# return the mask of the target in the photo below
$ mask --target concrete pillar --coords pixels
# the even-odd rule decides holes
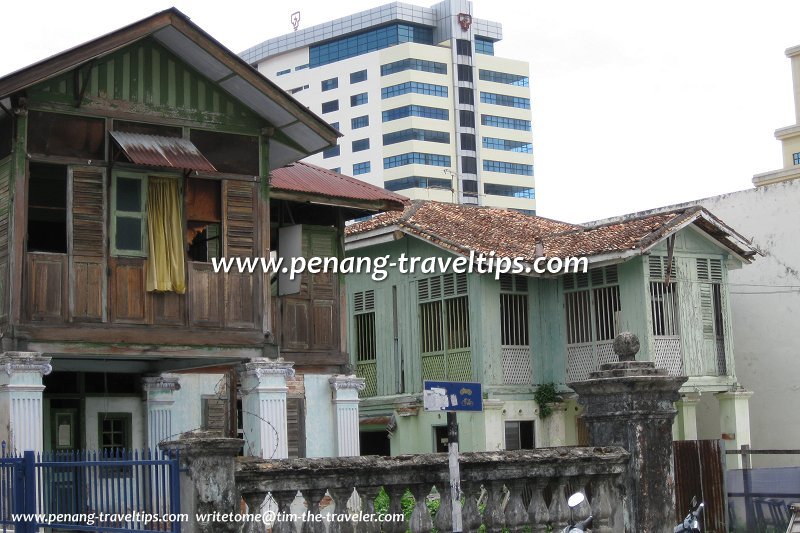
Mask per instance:
[[[42,382],[42,377],[49,374],[53,370],[50,364],[51,358],[36,352],[25,352],[7,351],[0,354],[0,440],[6,443],[6,452],[43,451],[43,392],[45,388]]]
[[[676,402],[677,414],[673,427],[673,438],[676,440],[698,440],[698,435],[696,409],[701,398],[700,393],[688,393],[681,396],[680,400]]]
[[[547,442],[541,444],[541,447],[552,447],[565,446],[567,441],[567,432],[566,428],[567,412],[567,406],[566,402],[550,404],[551,414],[542,420],[542,425],[545,431],[544,432],[547,436]]]
[[[727,449],[740,449],[742,445],[751,445],[751,439],[749,415],[749,399],[754,392],[741,389],[715,394],[719,401],[720,423],[721,436],[724,441]],[[728,455],[726,459],[728,468],[742,468],[742,455]]]
[[[280,360],[272,360],[264,358],[255,358],[243,366],[240,378],[241,384],[243,429],[245,442],[243,454],[268,459],[282,459],[288,457],[287,399],[287,378],[294,377],[293,363]]]
[[[174,402],[174,392],[180,389],[179,376],[171,374],[165,374],[160,376],[150,376],[142,378],[145,408],[145,425],[147,436],[147,445],[150,450],[156,451],[160,442],[174,438],[172,422],[172,409]]]
[[[159,447],[167,453],[178,452],[182,465],[180,482],[181,498],[181,512],[189,515],[189,521],[182,524],[181,532],[186,533],[239,533],[242,527],[241,523],[231,519],[223,520],[219,518],[202,521],[197,520],[197,515],[217,512],[221,515],[228,514],[237,514],[241,512],[239,493],[236,488],[234,476],[235,468],[234,460],[243,444],[243,440],[221,437],[212,432],[196,431],[183,434],[179,438],[161,443]]]
[[[332,389],[332,401],[334,409],[334,420],[337,442],[336,451],[337,457],[354,456],[360,456],[359,415],[359,401],[358,392],[365,389],[365,380],[354,375],[335,375],[330,378],[329,382]]]
[[[585,381],[567,384],[578,393],[579,401],[585,408],[584,418],[588,427],[591,446],[622,446],[631,454],[625,479],[627,500],[623,508],[623,523],[627,524],[625,531],[669,531],[674,523],[674,479],[672,425],[677,412],[673,403],[680,398],[678,391],[688,377],[682,376],[668,376],[665,370],[655,368],[654,363],[649,361],[635,361],[635,355],[639,348],[638,338],[630,333],[622,333],[614,340],[614,349],[621,362],[604,364]]]

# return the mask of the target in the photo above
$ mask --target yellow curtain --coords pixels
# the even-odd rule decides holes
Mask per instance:
[[[181,294],[185,294],[185,274],[182,232],[181,199],[178,179],[150,177],[148,181],[147,212],[147,221],[149,244],[149,251],[147,271],[147,291],[171,291]]]

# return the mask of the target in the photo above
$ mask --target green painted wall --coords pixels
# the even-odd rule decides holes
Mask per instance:
[[[206,127],[223,126],[233,131],[255,129],[264,125],[264,120],[254,114],[245,106],[212,83],[151,38],[146,38],[100,59],[91,64],[88,81],[80,105],[86,111],[109,109],[119,112],[186,120],[201,123]],[[77,112],[76,72],[71,71],[37,85],[28,90],[29,107]],[[80,70],[78,86],[83,84],[85,72]]]

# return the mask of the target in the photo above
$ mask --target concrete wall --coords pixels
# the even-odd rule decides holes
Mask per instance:
[[[174,403],[172,413],[172,430],[175,435],[202,427],[202,396],[208,396],[217,395],[224,383],[224,374],[180,374],[180,390],[173,392]]]
[[[304,374],[304,380],[306,407],[305,430],[306,434],[306,457],[336,457],[336,442],[337,438],[332,401],[332,391],[329,381],[330,375],[324,374]]]
[[[798,243],[800,216],[800,179],[714,197],[698,201],[746,237],[751,238],[764,255],[751,266],[729,272],[737,377],[745,388],[754,392],[749,405],[753,448],[796,448],[800,438],[800,428],[792,416],[800,410],[800,379],[797,371],[800,352],[800,337],[798,330],[800,319],[800,247]],[[754,466],[798,465],[800,456],[755,456]],[[699,429],[717,423],[709,410],[698,408]]]

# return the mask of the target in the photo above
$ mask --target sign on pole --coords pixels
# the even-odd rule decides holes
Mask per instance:
[[[457,418],[457,411],[483,411],[481,383],[444,382],[438,381],[424,381],[423,403],[425,411],[446,411],[448,424],[448,444],[452,523],[452,533],[462,533],[460,474],[458,459],[459,449],[459,440]]]

